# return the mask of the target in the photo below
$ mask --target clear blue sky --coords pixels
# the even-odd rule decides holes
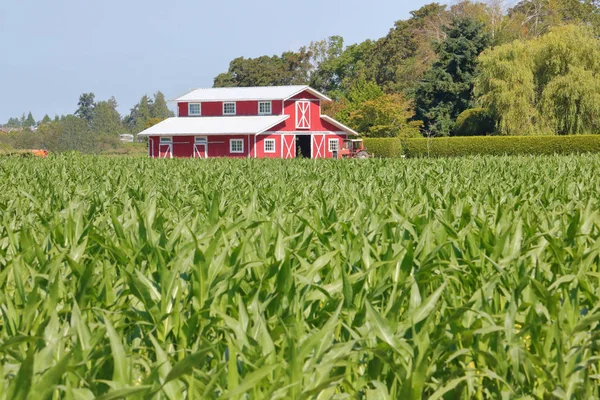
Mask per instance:
[[[349,44],[384,36],[396,20],[408,18],[410,12],[432,1],[370,0],[341,0],[259,1],[237,0],[222,1],[190,0],[103,0],[99,1],[77,0],[0,0],[0,123],[30,110],[38,121],[47,113],[51,116],[72,113],[76,110],[79,94],[94,91],[97,100],[104,100],[114,95],[119,103],[119,110],[124,115],[144,95],[160,90],[170,99],[193,87],[210,87],[216,74],[227,70],[230,61],[237,56],[251,57],[278,54],[332,35],[342,35]]]

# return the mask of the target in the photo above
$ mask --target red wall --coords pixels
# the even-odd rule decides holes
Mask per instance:
[[[187,117],[188,115],[188,103],[186,102],[184,103],[178,103],[178,109],[179,111],[178,116],[181,117]]]
[[[272,134],[268,135],[258,135],[256,138],[256,158],[281,158],[282,150],[282,144],[281,135],[277,134]],[[265,139],[275,139],[275,153],[264,153],[264,143]]]
[[[297,136],[292,134],[283,135],[279,133],[272,133],[256,136],[256,146],[254,140],[254,135],[213,136],[208,136],[208,158],[214,158],[219,157],[238,158],[255,157],[256,150],[256,158],[294,158],[296,154],[295,137]],[[312,142],[313,154],[313,158],[331,158],[332,154],[329,150],[328,139],[337,139],[339,142],[339,149],[342,149],[342,142],[346,135],[341,135],[340,134],[315,134]],[[194,136],[173,136],[172,142],[173,154],[173,158],[190,158],[194,157]],[[149,148],[154,150],[149,150],[149,154],[154,154],[154,158],[164,157],[167,147],[164,145],[160,147],[161,152],[159,152],[160,137],[149,137]],[[229,139],[244,139],[244,153],[230,153]],[[264,153],[264,139],[275,139],[275,153]]]
[[[236,116],[253,116],[258,115],[258,101],[236,101]],[[201,116],[223,116],[222,112],[223,102],[203,102],[201,105]],[[178,102],[179,117],[185,117],[189,116],[188,111],[188,102]],[[272,101],[272,115],[281,115],[283,106],[281,101]]]
[[[346,137],[346,135],[332,134],[327,134],[323,135],[315,134],[313,140],[312,146],[313,152],[313,158],[332,158],[333,153],[329,151],[329,140],[332,139],[338,140],[338,151],[342,149],[343,141]]]

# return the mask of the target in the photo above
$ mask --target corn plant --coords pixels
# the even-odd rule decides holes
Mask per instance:
[[[600,397],[600,270],[600,156],[538,157],[498,157],[428,160],[149,160],[68,155],[39,159],[0,158],[0,399],[377,399],[587,399]]]

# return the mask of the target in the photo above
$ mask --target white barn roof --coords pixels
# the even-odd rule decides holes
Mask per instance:
[[[176,117],[170,118],[138,134],[138,136],[168,135],[173,136],[208,135],[260,134],[264,132],[288,119],[289,115],[281,115],[277,116],[250,116],[228,117]]]
[[[268,100],[287,100],[302,92],[307,91],[321,100],[326,101],[332,101],[328,97],[306,85],[301,85],[297,86],[282,86],[260,87],[245,87],[195,89],[180,97],[174,100],[178,102],[186,102],[229,101]]]

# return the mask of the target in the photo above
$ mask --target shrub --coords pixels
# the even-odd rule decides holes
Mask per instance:
[[[424,138],[416,139],[409,139],[404,142],[404,152],[409,157],[450,157],[474,155],[518,155],[522,154],[541,155],[589,153],[600,153],[600,135],[573,135],[571,136],[499,136],[477,137],[456,137],[428,139]]]
[[[365,138],[364,140],[367,150],[369,154],[373,154],[377,157],[388,158],[394,158],[401,157],[403,154],[401,140],[397,138]]]
[[[481,136],[493,133],[494,129],[494,121],[486,109],[482,108],[467,109],[457,117],[455,128],[453,134],[459,136]]]

